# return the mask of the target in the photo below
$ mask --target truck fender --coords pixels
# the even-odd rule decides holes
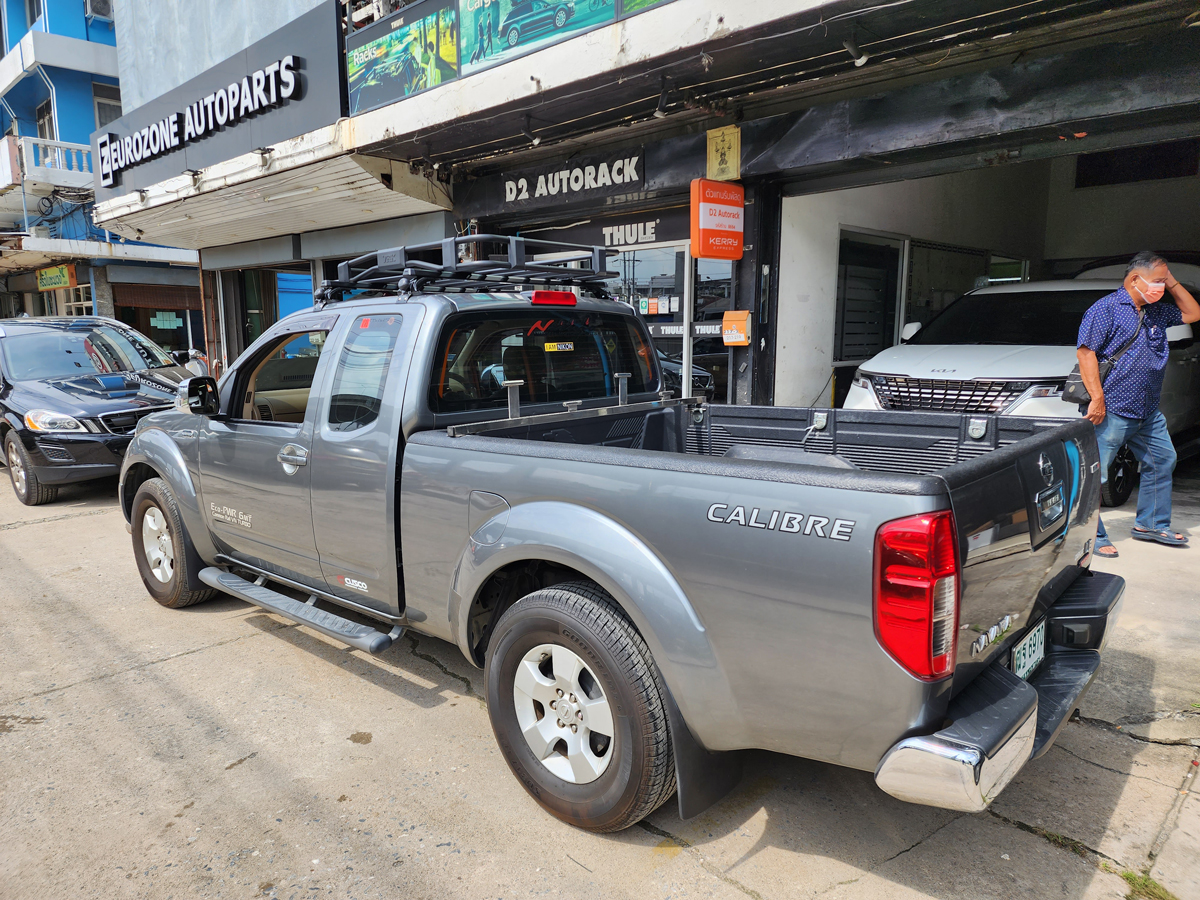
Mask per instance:
[[[466,645],[471,604],[489,577],[505,565],[530,560],[553,562],[575,569],[604,588],[622,606],[646,641],[667,689],[667,703],[675,751],[681,816],[694,816],[724,795],[741,777],[737,754],[708,752],[706,739],[742,725],[729,683],[703,625],[675,577],[659,557],[633,531],[592,509],[559,501],[538,501],[517,505],[498,514],[508,518],[498,539],[487,545],[471,539],[460,558],[453,583],[460,598],[452,623],[458,643],[470,659],[472,649]],[[486,523],[476,533],[496,534]]]
[[[136,434],[126,450],[120,478],[119,497],[122,511],[128,523],[131,519],[133,496],[137,489],[126,490],[127,477],[133,467],[140,464],[149,467],[170,486],[176,498],[180,515],[185,528],[185,551],[189,557],[189,570],[195,577],[204,566],[214,560],[218,552],[212,541],[193,477],[178,445],[166,432],[156,428],[146,428]],[[201,590],[208,587],[193,576],[194,584],[188,583],[189,590]]]

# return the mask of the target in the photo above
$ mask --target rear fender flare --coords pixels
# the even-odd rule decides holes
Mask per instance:
[[[134,465],[143,464],[154,470],[170,487],[176,498],[181,518],[186,529],[189,547],[205,564],[211,564],[218,552],[211,539],[206,516],[202,514],[201,503],[191,471],[178,445],[167,433],[157,428],[148,428],[137,433],[127,448],[122,468],[119,488],[122,510],[128,521],[131,513],[133,495],[126,496],[126,476]],[[189,584],[190,589],[200,589],[205,586],[197,581],[198,587]],[[199,572],[200,566],[194,566],[193,571]]]
[[[701,744],[709,744],[721,733],[744,731],[730,685],[703,625],[675,577],[657,555],[635,533],[593,509],[556,501],[540,501],[516,505],[502,514],[509,518],[498,541],[485,545],[470,539],[455,570],[450,622],[458,645],[470,659],[468,619],[472,603],[489,577],[504,566],[525,560],[548,561],[575,569],[608,591],[627,613],[646,642],[665,683],[684,720]]]

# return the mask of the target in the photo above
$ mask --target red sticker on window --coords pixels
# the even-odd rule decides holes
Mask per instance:
[[[362,318],[360,321],[360,328],[365,329],[369,327],[370,322],[370,318]]]

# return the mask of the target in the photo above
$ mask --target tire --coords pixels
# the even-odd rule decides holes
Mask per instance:
[[[1122,506],[1129,498],[1138,479],[1138,462],[1127,446],[1121,446],[1109,469],[1106,480],[1102,486],[1101,498],[1103,506],[1113,508]]]
[[[596,832],[615,832],[633,825],[662,805],[675,791],[675,768],[662,683],[647,646],[626,615],[608,594],[591,582],[569,582],[534,592],[518,600],[497,622],[486,660],[487,703],[494,734],[509,767],[537,803],[561,821]],[[568,729],[566,720],[579,721],[579,729]]]
[[[4,440],[5,460],[14,492],[21,503],[28,506],[35,506],[50,502],[56,499],[58,492],[58,485],[43,485],[34,472],[29,454],[15,431],[10,431]]]
[[[191,575],[187,550],[186,532],[179,514],[176,500],[168,484],[160,478],[151,478],[140,485],[133,499],[131,520],[134,556],[144,585],[153,598],[165,608],[181,608],[210,599],[219,592],[213,589],[190,590],[187,586]]]
[[[554,22],[555,28],[560,29],[565,26],[567,19],[567,14],[566,10],[560,8],[555,15]]]
[[[507,42],[510,47],[517,47],[520,37],[520,33],[518,28],[514,27],[509,30],[507,34]]]

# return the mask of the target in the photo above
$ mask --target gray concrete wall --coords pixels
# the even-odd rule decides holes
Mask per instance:
[[[115,0],[116,33],[123,111],[128,112],[176,87],[276,30],[291,20],[329,0],[268,0],[256,3],[232,3],[227,0]]]

